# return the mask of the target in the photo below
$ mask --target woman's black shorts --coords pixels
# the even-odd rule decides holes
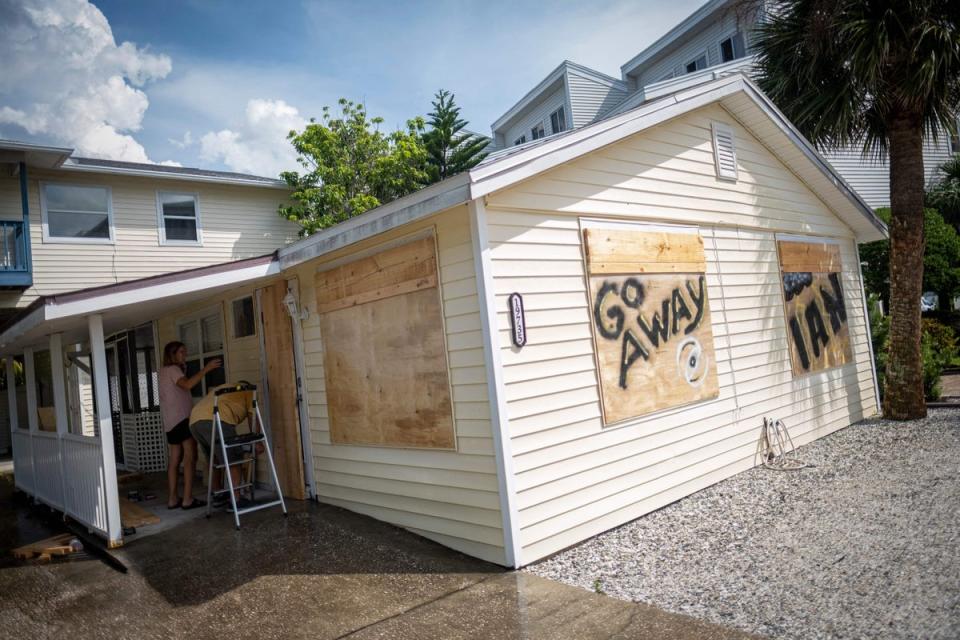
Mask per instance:
[[[192,437],[192,436],[189,426],[189,418],[185,418],[172,429],[166,433],[167,442],[172,445],[180,444],[187,439]]]

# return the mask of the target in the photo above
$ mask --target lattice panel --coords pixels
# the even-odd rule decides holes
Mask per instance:
[[[127,469],[143,472],[152,472],[165,470],[167,463],[167,445],[159,411],[147,411],[134,414],[124,414],[122,418],[123,446]]]

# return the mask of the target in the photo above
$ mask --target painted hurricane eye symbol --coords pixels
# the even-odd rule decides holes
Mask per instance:
[[[688,337],[679,344],[677,350],[677,361],[678,371],[688,384],[694,387],[699,387],[705,380],[708,367],[708,359],[700,343],[696,338]]]

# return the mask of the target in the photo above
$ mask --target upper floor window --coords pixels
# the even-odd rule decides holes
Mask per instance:
[[[158,207],[160,238],[162,244],[201,244],[200,218],[198,208],[197,194],[168,192],[158,192]]]
[[[544,127],[542,122],[532,127],[531,132],[532,139],[535,140],[545,137],[545,132]]]
[[[48,183],[41,183],[42,236],[45,242],[113,243],[113,234],[111,192],[108,187],[88,186]]]
[[[707,67],[707,58],[706,53],[704,53],[688,63],[685,66],[686,73],[692,73],[703,69]]]
[[[525,135],[521,135],[521,136],[516,139],[515,138],[514,145],[519,145],[524,143],[527,141]]]
[[[564,107],[562,106],[550,114],[550,118],[552,133],[556,134],[566,130],[565,114]]]
[[[725,63],[744,57],[745,53],[744,43],[742,34],[738,32],[720,42],[721,60]]]

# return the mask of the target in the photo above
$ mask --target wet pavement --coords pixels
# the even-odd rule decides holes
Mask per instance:
[[[52,534],[40,510],[11,502],[9,476],[0,476],[0,637],[21,638],[245,638],[550,638],[747,638],[744,634],[644,605],[624,602],[541,578],[513,572],[464,556],[400,529],[331,506],[295,502],[287,519],[274,509],[247,515],[238,533],[225,513],[192,522],[131,543],[114,553],[130,568],[125,575],[94,559],[43,564],[11,560],[8,548]]]

